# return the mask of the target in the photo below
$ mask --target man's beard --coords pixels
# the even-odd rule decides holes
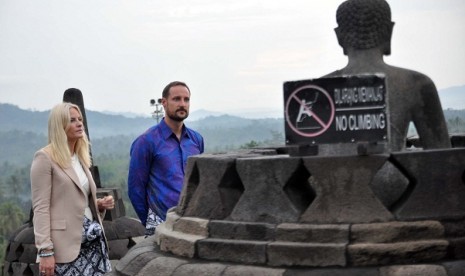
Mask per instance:
[[[176,121],[181,122],[187,118],[189,114],[187,110],[183,109],[178,109],[176,112],[172,113],[167,113],[166,115],[172,120]],[[177,113],[179,111],[183,111],[185,112],[185,116],[178,116]]]

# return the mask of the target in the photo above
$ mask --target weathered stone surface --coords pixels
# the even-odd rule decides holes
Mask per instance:
[[[166,216],[166,220],[163,224],[166,229],[173,230],[174,224],[181,218],[173,209],[169,209]]]
[[[312,268],[308,269],[288,269],[282,276],[379,276],[378,268]],[[400,276],[402,275],[397,275]]]
[[[103,224],[103,226],[106,238],[108,239],[106,240],[117,240],[118,238],[117,230],[113,227],[116,225],[112,222],[114,221],[105,221],[104,219]],[[139,221],[138,223],[140,223]]]
[[[461,134],[450,134],[450,136],[452,147],[465,147],[465,135]]]
[[[229,221],[211,220],[208,226],[209,230],[209,237],[212,238],[233,239],[240,240],[254,240],[261,241],[274,240],[275,234],[275,225],[272,224],[262,223],[245,222]]]
[[[350,239],[352,243],[388,243],[419,240],[440,239],[444,238],[444,227],[440,222],[436,221],[401,222],[392,221],[394,222],[363,224],[355,224],[351,226]]]
[[[197,241],[206,238],[206,236],[194,235],[182,233],[183,232],[170,231],[165,228],[164,225],[159,225],[156,230],[156,238],[159,242],[160,250],[166,252],[170,252],[177,255],[182,256],[193,258],[196,252],[195,246]]]
[[[361,223],[391,221],[393,217],[391,214],[374,195],[369,186],[374,174],[386,161],[388,156],[380,155],[376,156],[370,156],[308,157],[303,158],[304,164],[315,180],[311,183],[317,195],[315,200],[300,218],[300,222],[329,224],[334,223]]]
[[[208,225],[209,221],[204,219],[192,217],[181,217],[173,226],[173,230],[176,231],[188,234],[197,235],[207,237],[208,235]]]
[[[213,261],[207,262],[203,260],[182,258],[171,254],[160,252],[155,246],[153,259],[147,263],[139,266],[139,271],[129,274],[118,270],[118,263],[115,270],[108,276],[113,276],[130,275],[135,276],[158,275],[162,276],[175,275],[187,275],[185,274],[177,274],[176,268],[180,268],[185,264],[201,264],[190,267],[189,275],[205,275],[206,270],[202,269],[202,264],[208,263],[217,266],[226,266],[222,275],[238,275],[245,276],[252,275],[256,276],[265,275],[276,276],[281,275],[300,276],[381,276],[380,269],[384,269],[386,273],[405,272],[408,274],[387,274],[391,276],[409,275],[428,276],[444,275],[442,274],[433,274],[437,272],[444,272],[437,267],[443,267],[447,272],[446,276],[463,276],[463,269],[465,269],[465,261],[451,261],[442,263],[436,262],[432,265],[405,264],[401,265],[389,266],[378,265],[367,267],[330,267],[326,268],[310,267],[276,267],[252,265],[248,265],[230,262],[226,263]],[[137,246],[131,250],[140,251]],[[146,239],[141,242],[147,244]],[[421,274],[414,274],[417,272]]]
[[[221,154],[204,154],[190,157],[187,162],[186,171],[183,188],[176,211],[179,215],[186,216],[194,216],[209,219],[222,219],[229,215],[239,199],[243,192],[244,188],[235,168],[235,163],[237,158],[245,157],[260,156],[264,153],[272,154],[276,152],[275,150],[265,150],[256,152],[252,151]]]
[[[447,253],[448,242],[444,240],[429,240],[425,241],[405,242],[383,244],[372,244],[368,243],[358,244],[350,244],[348,247],[348,260],[350,266],[366,266],[375,265],[398,264],[405,264],[423,262],[430,262],[443,259]]]
[[[103,225],[109,248],[109,254],[110,260],[116,260],[122,258],[127,252],[135,243],[133,239],[144,235],[145,231],[145,227],[140,223],[140,221],[133,218],[127,217],[120,217],[109,221],[111,220],[104,220]]]
[[[13,275],[23,275],[32,274],[32,272],[30,269],[28,264],[27,263],[23,263],[13,262],[15,263],[11,263],[12,268],[13,272]]]
[[[349,225],[347,224],[333,225],[335,224],[328,225],[306,224],[285,223],[279,224],[276,228],[276,241],[302,242],[317,243],[343,243],[347,244],[349,241]]]
[[[143,236],[145,233],[145,228],[140,222],[140,221],[133,218],[125,217],[121,217],[112,221],[113,225],[113,228],[116,234],[118,239],[126,239],[139,236]]]
[[[129,239],[122,239],[118,240],[109,240],[108,242],[109,254],[109,258],[112,259],[119,259],[123,257],[129,249]]]
[[[35,244],[22,244],[22,253],[18,260],[19,262],[26,263],[35,263],[37,255],[37,250],[35,246]]]
[[[207,156],[200,156],[189,162],[195,161],[196,170],[195,174],[191,174],[186,177],[187,182],[196,181],[196,186],[186,190],[181,196],[181,203],[188,203],[183,214],[185,216],[194,216],[207,219],[222,219],[229,215],[244,190],[243,185],[235,169],[235,156],[209,156],[211,158],[206,158]],[[202,177],[197,178],[197,174]]]
[[[392,266],[388,267],[380,268],[380,276],[397,276],[401,275],[424,276],[449,276],[443,266],[435,265],[413,265],[411,266]]]
[[[26,224],[27,227],[21,227],[22,230],[16,233],[18,234],[14,237],[15,242],[16,241],[21,242],[21,244],[35,244],[34,229],[32,225],[28,225]]]
[[[443,264],[444,268],[446,269],[447,273],[448,276],[464,276],[465,274],[465,260],[461,261],[453,262],[447,262]]]
[[[374,176],[372,180],[369,185],[375,195],[387,209],[391,209],[394,204],[398,201],[405,192],[409,184],[408,178],[395,166],[388,160],[380,169]]]
[[[160,233],[164,231],[173,231],[174,224],[181,218],[174,210],[175,209],[169,209],[167,212],[165,222],[161,223],[157,228],[154,235],[154,240],[156,244],[160,244]]]
[[[120,261],[116,266],[117,271],[118,269],[118,274],[125,276],[135,275],[152,260],[157,258],[162,255],[156,253],[155,251],[149,251],[136,255],[135,257],[134,254],[129,262],[125,262],[125,265],[120,264]]]
[[[196,163],[198,158],[201,156],[191,156],[187,161],[185,169],[185,174],[183,182],[183,188],[181,192],[178,204],[175,208],[175,212],[180,216],[184,215],[186,210],[191,204],[191,200],[195,192],[199,185],[199,173],[198,168]],[[195,216],[192,213],[191,216]]]
[[[198,253],[198,257],[208,260],[235,262],[246,264],[266,264],[266,242],[250,241],[234,240],[212,239],[204,239],[197,242]]]
[[[143,254],[150,253],[156,254],[157,249],[156,249],[153,236],[151,236],[147,238],[142,240],[138,243],[132,248],[127,253],[124,257],[120,259],[115,268],[119,271],[125,275],[136,275],[134,274],[125,274],[123,273],[126,269],[133,261],[135,259],[141,255]],[[133,270],[140,271],[136,268],[132,267]],[[128,273],[130,272],[129,270]]]
[[[180,266],[188,263],[188,261],[181,259],[166,257],[161,256],[156,258],[152,260],[143,267],[137,274],[137,276],[146,276],[161,275],[159,276],[168,275],[173,275],[174,271]],[[195,272],[192,276],[196,276]]]
[[[27,263],[35,263],[37,255],[37,250],[35,246],[34,237],[33,231],[34,231],[32,226],[26,225],[28,227],[21,227],[21,231],[17,232],[17,236],[14,236],[14,241],[11,241],[6,251],[5,260],[9,261],[12,265],[17,262],[29,264]]]
[[[453,259],[465,259],[465,237],[461,237],[463,238],[450,238],[448,239],[449,243],[449,257]]]
[[[405,153],[393,153],[392,158],[414,179],[416,184],[410,188],[410,193],[404,195],[402,202],[398,206],[395,214],[398,220],[422,220],[452,217],[465,217],[465,188],[463,176],[463,172],[465,167],[465,148],[455,148],[457,149],[433,150],[427,150]]]
[[[293,203],[283,190],[287,183],[301,164],[300,159],[280,156],[271,156],[273,157],[240,158],[236,160],[236,167],[238,174],[242,181],[245,189],[243,194],[234,208],[229,218],[236,221],[263,222],[275,223],[286,222],[296,222],[302,212]]]
[[[221,276],[226,267],[224,264],[214,263],[187,263],[177,268],[172,275],[174,276],[197,275],[198,275]]]
[[[465,218],[461,218],[457,219],[447,220],[444,219],[440,221],[443,225],[445,229],[445,233],[446,237],[456,237],[454,238],[461,237],[465,237]]]
[[[238,265],[234,266],[228,266],[225,270],[222,275],[225,276],[283,276],[286,270],[277,268],[259,267],[253,266]]]
[[[2,270],[2,274],[3,276],[7,276],[12,275],[13,272],[12,269],[10,262],[9,262],[5,260],[4,261],[2,267],[1,265]]]
[[[17,260],[21,255],[21,245],[19,242],[11,241],[10,242],[6,251],[5,260],[9,262],[13,262]],[[19,246],[19,250],[18,248]]]
[[[346,244],[326,243],[322,244],[318,243],[305,243],[283,242],[273,242],[268,245],[267,249],[268,265],[273,266],[310,266],[314,267],[345,266],[346,262],[345,250]]]

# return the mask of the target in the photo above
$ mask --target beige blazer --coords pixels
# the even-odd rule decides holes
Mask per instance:
[[[35,244],[38,250],[44,249],[50,247],[54,248],[56,263],[67,263],[76,259],[80,251],[84,212],[86,201],[85,197],[87,196],[81,186],[77,175],[72,166],[63,170],[57,163],[53,162],[47,151],[43,148],[35,153],[31,168],[31,182],[32,204],[34,215],[33,219],[35,239]],[[89,206],[92,211],[95,220],[98,220],[103,228],[102,221],[104,213],[98,213],[96,197],[96,186],[89,169],[84,167],[84,170],[89,180],[89,185],[91,193],[89,197]]]

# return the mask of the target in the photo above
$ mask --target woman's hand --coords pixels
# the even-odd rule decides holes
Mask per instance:
[[[109,195],[102,198],[97,199],[97,205],[100,212],[102,212],[105,210],[109,210],[113,209],[115,205],[114,201],[113,196]]]
[[[46,257],[40,257],[39,269],[40,275],[48,275],[46,276],[54,275],[55,261],[55,257],[53,256],[50,256]]]

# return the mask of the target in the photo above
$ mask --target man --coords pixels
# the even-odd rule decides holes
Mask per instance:
[[[388,151],[400,151],[405,149],[409,125],[412,121],[421,139],[422,147],[426,149],[437,148],[450,148],[450,143],[447,128],[442,109],[435,85],[429,77],[418,72],[388,65],[383,60],[383,55],[390,55],[391,49],[390,44],[394,24],[391,20],[391,10],[386,0],[349,0],[344,2],[339,6],[336,17],[338,26],[335,30],[339,43],[348,57],[348,63],[346,67],[331,73],[324,77],[331,77],[351,75],[374,74],[383,73],[386,78],[388,114],[389,114]]]
[[[190,90],[184,82],[175,81],[168,84],[164,89],[162,95],[162,104],[165,111],[165,116],[160,123],[150,128],[133,142],[130,152],[131,157],[129,166],[128,187],[129,198],[141,222],[146,228],[146,235],[154,235],[156,226],[166,219],[166,213],[169,208],[177,205],[182,187],[186,164],[189,156],[204,153],[204,144],[203,137],[197,132],[186,127],[183,122],[188,117],[190,102]]]

